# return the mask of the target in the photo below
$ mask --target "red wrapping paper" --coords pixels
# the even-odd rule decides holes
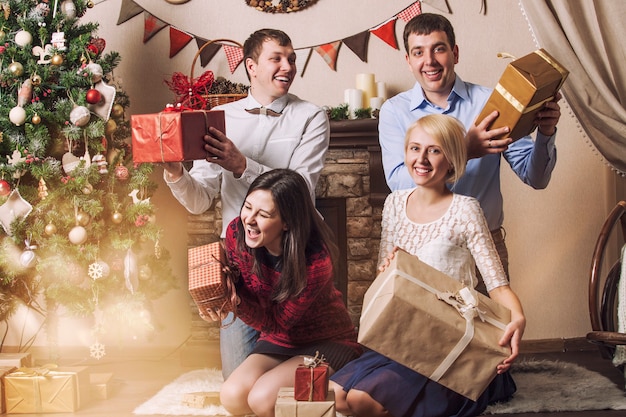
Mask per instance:
[[[220,242],[215,242],[209,244],[189,249],[188,252],[188,261],[189,293],[200,311],[208,317],[209,316],[208,309],[219,309],[226,312],[234,311],[230,298],[233,290],[228,288],[227,282],[227,278],[223,270],[226,260],[225,254]]]
[[[225,133],[225,119],[223,110],[201,111],[178,111],[174,110],[151,114],[131,115],[131,134],[132,142],[133,162],[138,163],[146,162],[148,163],[179,162],[205,159],[209,156],[204,148],[205,143],[203,139],[211,126]]]
[[[301,365],[296,369],[294,385],[294,399],[297,401],[326,401],[329,384],[329,371],[327,363],[322,363],[315,366],[311,366]]]

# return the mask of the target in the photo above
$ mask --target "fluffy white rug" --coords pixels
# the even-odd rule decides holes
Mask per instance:
[[[517,392],[512,400],[506,403],[490,405],[484,414],[495,414],[597,410],[607,409],[626,410],[626,398],[623,390],[619,388],[609,379],[597,373],[572,363],[541,360],[525,360],[515,364],[512,372],[518,388]],[[182,401],[184,394],[196,392],[218,392],[223,380],[220,371],[213,369],[202,369],[188,372],[163,388],[153,397],[135,409],[133,414],[142,415],[197,415],[217,417],[230,415],[223,407],[214,405],[204,408],[194,408],[183,405]]]
[[[185,394],[197,392],[219,392],[223,380],[221,372],[215,369],[201,369],[188,372],[184,374],[160,390],[157,394],[134,410],[133,413],[140,415],[191,415],[214,416],[230,416],[223,406],[210,405],[205,408],[194,408],[183,404],[183,398]]]

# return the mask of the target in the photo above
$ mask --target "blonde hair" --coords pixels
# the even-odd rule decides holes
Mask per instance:
[[[439,141],[443,154],[452,167],[452,171],[446,181],[450,183],[455,183],[462,177],[465,171],[467,160],[467,151],[465,141],[466,132],[464,126],[455,118],[449,115],[437,114],[430,114],[419,119],[410,126],[407,131],[405,137],[405,152],[408,145],[410,136],[414,129],[419,126],[429,135]]]

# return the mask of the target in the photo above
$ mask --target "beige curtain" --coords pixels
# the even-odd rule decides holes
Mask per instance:
[[[622,175],[626,174],[626,1],[620,0],[519,0],[534,34],[536,43],[551,54],[571,72],[563,87],[562,92],[590,140],[610,166]]]

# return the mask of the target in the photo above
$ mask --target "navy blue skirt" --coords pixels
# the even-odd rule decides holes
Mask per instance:
[[[479,416],[489,404],[500,401],[508,401],[516,390],[515,382],[509,373],[500,374],[496,377],[477,401],[473,401],[384,356],[367,349],[364,354],[355,360],[351,361],[332,376],[331,380],[343,387],[346,392],[353,388],[366,392],[390,412],[395,417],[458,417]]]

